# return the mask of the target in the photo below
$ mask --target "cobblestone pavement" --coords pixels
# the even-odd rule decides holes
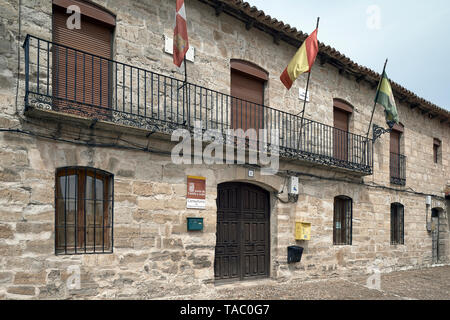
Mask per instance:
[[[188,298],[194,299],[239,300],[397,300],[401,299],[412,300],[450,300],[450,266],[443,266],[426,269],[394,272],[389,274],[381,274],[380,290],[366,288],[368,276],[359,276],[321,280],[314,280],[308,281],[296,280],[282,283],[269,280],[262,282],[250,282],[217,286],[214,294],[206,296],[198,295]]]

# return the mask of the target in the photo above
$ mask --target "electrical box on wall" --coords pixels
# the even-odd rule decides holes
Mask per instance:
[[[299,240],[304,240],[308,241],[311,240],[311,223],[301,222],[296,222],[295,229],[295,239],[301,241]]]
[[[299,193],[299,181],[298,177],[295,177],[293,176],[289,178],[289,191],[288,193],[292,195],[298,195]]]

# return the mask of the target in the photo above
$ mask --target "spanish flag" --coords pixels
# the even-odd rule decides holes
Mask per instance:
[[[173,60],[174,64],[180,67],[187,52],[189,48],[187,28],[186,12],[185,7],[184,0],[176,0],[176,24],[174,29],[173,50]]]
[[[304,42],[280,77],[281,80],[288,90],[292,87],[294,81],[303,73],[310,72],[318,53],[318,44],[317,35],[318,29],[316,29]]]
[[[385,71],[384,71],[376,93],[375,103],[377,103],[383,106],[385,110],[386,121],[391,127],[394,123],[399,124],[399,118],[395,101],[392,89],[387,75]]]

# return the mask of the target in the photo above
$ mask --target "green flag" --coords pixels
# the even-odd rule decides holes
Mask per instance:
[[[390,127],[394,127],[392,126],[399,123],[399,119],[396,105],[394,97],[390,83],[388,78],[386,72],[383,72],[382,78],[378,86],[375,102],[383,106],[385,110],[386,120]]]

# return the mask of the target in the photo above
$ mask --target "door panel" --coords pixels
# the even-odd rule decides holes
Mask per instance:
[[[439,263],[439,218],[437,217],[432,217],[432,259],[434,264]]]
[[[270,239],[269,224],[270,219],[269,202],[269,197],[267,192],[255,186],[237,183],[223,184],[218,186],[217,211],[217,226],[215,260],[215,276],[216,280],[228,280],[232,279],[241,280],[252,278],[269,276]]]
[[[217,228],[216,237],[215,260],[214,266],[216,279],[239,279],[241,267],[240,252],[240,244],[239,237],[241,233],[238,219],[239,215],[239,209],[238,204],[239,198],[238,189],[232,186],[228,186],[218,190],[217,207],[218,208],[217,215]]]
[[[431,224],[432,222],[432,260],[434,264],[440,263],[441,258],[444,257],[445,253],[444,244],[445,246],[444,228],[444,224],[440,220],[440,211],[434,207],[432,210]]]

